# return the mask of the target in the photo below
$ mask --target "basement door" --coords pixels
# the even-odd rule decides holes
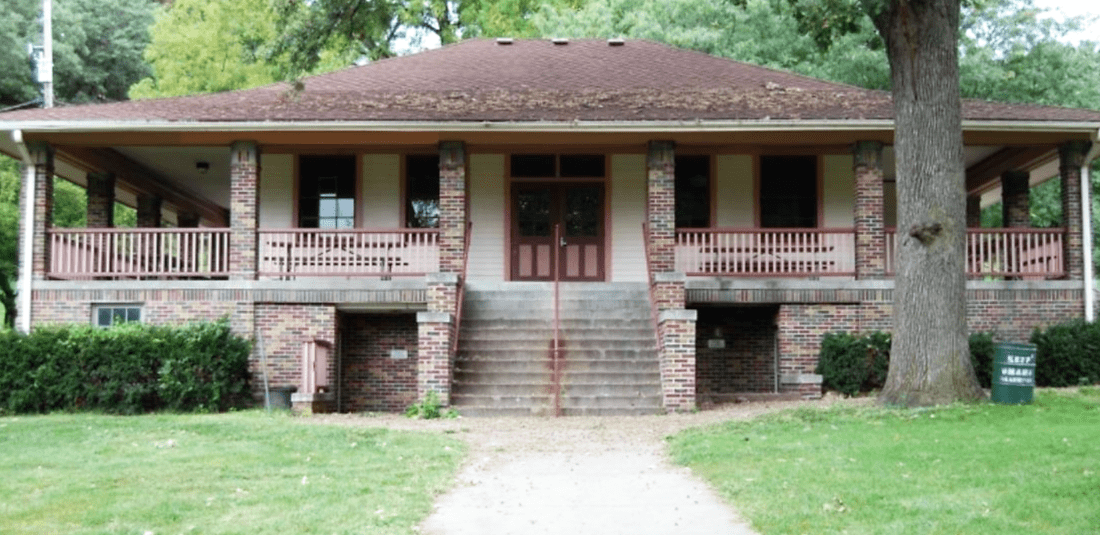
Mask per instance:
[[[605,220],[604,215],[604,185],[591,183],[514,183],[512,193],[511,279],[518,281],[551,281],[555,275],[553,267],[557,264],[559,279],[565,281],[604,281]],[[555,244],[555,225],[560,228],[560,236]]]

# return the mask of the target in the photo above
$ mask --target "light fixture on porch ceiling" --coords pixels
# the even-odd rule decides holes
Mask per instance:
[[[205,161],[198,161],[194,164],[197,170],[200,174],[206,174],[209,170],[210,166],[209,162]]]

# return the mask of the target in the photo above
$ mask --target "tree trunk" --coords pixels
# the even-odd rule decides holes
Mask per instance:
[[[940,404],[983,397],[970,361],[966,315],[965,271],[966,201],[957,47],[960,6],[959,0],[881,0],[881,10],[870,14],[886,44],[891,68],[895,114],[895,147],[897,182],[897,264],[894,295],[894,329],[888,378],[880,396],[882,403],[911,406]]]

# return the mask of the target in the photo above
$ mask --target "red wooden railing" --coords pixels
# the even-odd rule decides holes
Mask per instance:
[[[1065,275],[1063,255],[1065,228],[1036,229],[1032,228],[968,228],[966,250],[967,250],[966,267],[967,275],[972,278],[999,277],[1047,278],[1059,278]],[[886,231],[886,273],[893,274],[896,270],[897,233],[895,229],[889,227]]]
[[[51,252],[49,276],[53,278],[72,279],[148,277],[224,277],[228,272],[229,229],[171,229],[151,228],[129,229],[108,228],[104,229],[77,229],[55,228],[48,231]]]
[[[351,229],[329,230],[307,229],[259,229],[258,234],[258,276],[263,277],[291,278],[302,276],[419,276],[439,270],[438,229]]]
[[[853,229],[718,229],[678,229],[675,250],[675,269],[689,275],[730,275],[752,277],[853,276],[855,272],[855,234]]]
[[[550,348],[551,367],[551,382],[553,386],[554,398],[553,402],[554,416],[562,416],[561,393],[561,386],[563,375],[564,363],[562,359],[560,308],[560,261],[555,254],[550,256],[555,260],[552,270],[553,274],[552,317],[553,327],[553,337]],[[559,254],[563,244],[560,225],[555,224],[553,228],[553,247],[558,248]]]

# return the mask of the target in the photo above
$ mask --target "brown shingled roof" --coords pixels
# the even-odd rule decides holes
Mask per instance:
[[[601,40],[572,40],[563,45],[541,40],[501,44],[494,40],[470,40],[434,50],[305,78],[303,91],[295,92],[282,83],[247,90],[192,96],[0,113],[0,121],[240,122],[245,121],[658,121],[800,119],[832,120],[891,119],[893,111],[888,93],[823,81],[646,41],[628,41],[618,47]],[[965,101],[964,118],[977,120],[1100,121],[1099,111]]]

